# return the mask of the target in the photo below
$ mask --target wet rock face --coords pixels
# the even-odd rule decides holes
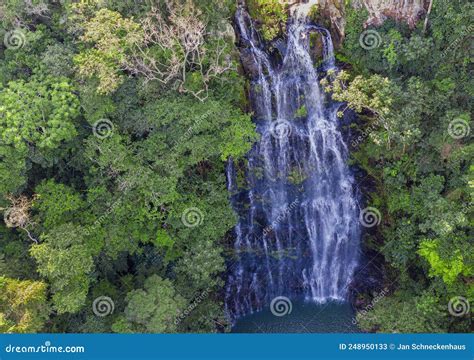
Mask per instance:
[[[259,73],[259,70],[252,53],[251,49],[242,48],[240,52],[240,57],[241,63],[245,73],[250,79],[254,79],[258,77]]]
[[[318,18],[328,19],[326,20],[328,23],[322,25],[327,27],[331,33],[335,46],[338,47],[341,45],[344,38],[346,21],[345,22],[344,0],[319,0],[318,9]]]
[[[405,22],[412,28],[414,28],[417,22],[425,13],[429,3],[429,1],[423,0],[355,0],[352,5],[356,8],[360,8],[365,7],[369,13],[369,17],[366,22],[366,26],[380,26],[387,18],[391,18],[399,22]]]
[[[327,28],[331,33],[331,34],[335,48],[341,45],[344,38],[344,31],[346,23],[345,19],[344,0],[318,0],[316,1],[312,1],[317,10],[314,13],[310,10],[311,19],[316,23]],[[306,4],[310,2],[310,0],[286,0],[290,11],[301,4]]]
[[[395,21],[407,23],[410,27],[414,28],[418,20],[424,16],[429,4],[430,0],[352,0],[352,6],[357,9],[365,9],[369,12],[369,16],[364,26],[380,26],[388,18],[394,19]],[[335,47],[339,47],[344,39],[346,22],[345,19],[345,0],[317,0],[317,11],[314,17],[314,21],[329,29],[331,33]],[[302,3],[308,3],[309,0],[280,0],[287,3],[290,10]]]

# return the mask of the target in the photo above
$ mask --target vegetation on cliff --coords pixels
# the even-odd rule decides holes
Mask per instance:
[[[248,0],[247,4],[250,16],[259,24],[260,30],[265,40],[270,41],[285,33],[285,27],[288,17],[288,8],[287,4],[279,0]]]
[[[364,29],[365,11],[348,9],[347,36],[339,56],[350,65],[349,71],[338,75],[346,84],[326,87],[334,91],[334,97],[360,113],[361,123],[357,126],[352,144],[354,161],[365,170],[374,190],[366,193],[368,204],[380,211],[381,223],[377,228],[367,232],[364,243],[381,253],[385,261],[385,284],[391,292],[378,301],[368,313],[359,313],[358,319],[362,329],[369,331],[394,332],[467,332],[471,328],[469,308],[459,317],[452,308],[467,306],[473,298],[474,252],[472,247],[473,151],[471,128],[473,105],[472,53],[469,44],[472,28],[473,5],[466,0],[433,7],[428,27],[425,32],[422,21],[412,31],[404,24],[388,20],[381,27]],[[371,42],[364,42],[364,35],[373,37]]]

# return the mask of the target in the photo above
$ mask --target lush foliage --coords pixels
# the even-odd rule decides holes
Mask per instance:
[[[252,18],[256,20],[261,27],[261,32],[265,40],[273,40],[278,36],[283,34],[288,17],[286,4],[278,0],[250,0],[248,3],[249,12]]]
[[[47,287],[44,282],[27,280],[23,281],[8,278],[1,276],[0,281],[0,331],[4,333],[25,333],[38,332],[43,330],[45,321],[48,319],[49,310],[47,304],[46,293]]]
[[[472,303],[474,292],[472,281],[474,275],[471,224],[473,194],[472,181],[472,165],[473,155],[471,118],[473,111],[472,93],[473,85],[468,29],[474,10],[471,3],[460,1],[442,5],[434,5],[427,30],[423,32],[423,21],[419,23],[416,29],[410,30],[403,24],[386,21],[381,27],[369,30],[377,32],[378,39],[370,49],[361,45],[363,23],[367,17],[366,12],[349,10],[347,36],[339,57],[351,65],[350,70],[338,74],[334,83],[326,79],[323,84],[335,97],[360,114],[360,123],[353,129],[354,139],[352,143],[354,163],[363,168],[367,175],[364,182],[371,185],[365,189],[370,205],[381,211],[381,225],[374,231],[366,232],[365,243],[384,257],[386,280],[390,293],[374,305],[373,310],[358,316],[359,323],[364,330],[387,332],[430,332],[469,331],[470,313],[457,317],[447,312],[454,299],[461,297]]]
[[[113,329],[118,332],[162,333],[176,332],[177,328],[175,319],[176,319],[180,309],[185,306],[186,300],[177,294],[169,280],[162,280],[158,275],[153,275],[145,281],[144,289],[134,290],[128,294],[126,299],[127,303],[123,318],[118,319],[116,323],[113,325]]]
[[[214,331],[227,327],[221,302],[222,274],[225,269],[223,251],[229,232],[236,220],[228,200],[224,168],[227,157],[243,158],[257,138],[254,125],[246,111],[244,79],[239,73],[233,36],[229,35],[227,25],[235,9],[232,1],[170,1],[153,9],[144,2],[107,2],[99,1],[52,3],[41,2],[42,8],[22,8],[23,1],[8,0],[1,6],[2,36],[17,35],[20,42],[5,43],[0,55],[0,204],[5,220],[0,226],[0,331],[5,332],[139,332]],[[114,310],[105,317],[97,317],[98,299],[111,298]],[[202,292],[206,294],[187,316],[177,319]],[[169,43],[163,34],[174,36]],[[195,26],[182,21],[191,18]]]

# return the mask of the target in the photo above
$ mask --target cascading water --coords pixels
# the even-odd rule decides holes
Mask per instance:
[[[358,218],[358,204],[354,179],[347,164],[348,150],[343,140],[336,114],[339,105],[326,98],[319,86],[320,77],[309,53],[309,33],[316,31],[321,33],[325,52],[321,73],[335,69],[332,41],[328,30],[308,23],[303,11],[296,11],[289,25],[284,55],[279,62],[267,53],[249,16],[243,8],[238,8],[236,19],[242,46],[250,55],[256,74],[251,83],[251,102],[254,113],[254,120],[261,138],[248,155],[245,187],[237,188],[236,166],[230,160],[227,169],[228,185],[234,208],[240,218],[235,230],[234,258],[229,262],[229,274],[226,286],[225,305],[229,317],[233,320],[261,309],[277,297],[284,296],[293,299],[303,297],[308,301],[321,303],[331,300],[346,301],[350,282],[357,264],[360,233]]]

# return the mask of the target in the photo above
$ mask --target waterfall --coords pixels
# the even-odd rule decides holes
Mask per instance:
[[[230,160],[227,165],[227,181],[233,207],[239,218],[235,231],[234,255],[229,261],[225,297],[226,311],[231,321],[264,308],[276,297],[283,296],[293,299],[300,298],[319,303],[347,300],[348,288],[357,265],[360,233],[358,218],[358,205],[355,182],[347,163],[348,151],[340,130],[340,121],[336,115],[339,105],[327,98],[318,85],[323,72],[335,69],[334,54],[330,33],[324,28],[308,23],[304,11],[296,11],[288,25],[285,54],[280,61],[269,55],[247,12],[240,7],[235,15],[241,44],[251,56],[256,75],[251,80],[250,99],[258,132],[261,136],[248,155],[245,163],[240,163],[237,169],[245,174],[245,184],[237,184],[236,164]],[[324,48],[324,61],[319,70],[315,68],[309,52],[309,32],[321,32]]]

